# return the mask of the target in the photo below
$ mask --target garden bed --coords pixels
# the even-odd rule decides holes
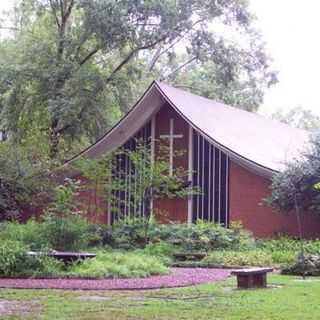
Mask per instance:
[[[33,279],[20,279],[4,278],[0,279],[0,288],[33,289],[55,289],[78,290],[134,290],[182,287],[218,281],[225,279],[230,275],[230,271],[219,269],[193,268],[172,268],[169,275],[153,276],[147,278],[117,279]]]

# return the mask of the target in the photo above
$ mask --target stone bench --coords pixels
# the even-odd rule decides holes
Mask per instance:
[[[173,255],[176,260],[181,261],[191,260],[192,261],[199,261],[205,258],[207,255],[206,253],[194,252],[182,252],[178,253],[174,253]]]
[[[96,257],[96,254],[92,253],[78,252],[64,252],[52,250],[52,251],[47,252],[43,252],[29,251],[27,254],[31,256],[43,256],[43,255],[55,258],[62,261],[66,264],[72,263],[72,262]]]
[[[238,288],[244,289],[253,288],[265,288],[267,285],[267,277],[266,277],[268,272],[272,272],[274,270],[271,268],[250,268],[248,269],[244,269],[234,270],[230,273],[237,276],[237,284]]]

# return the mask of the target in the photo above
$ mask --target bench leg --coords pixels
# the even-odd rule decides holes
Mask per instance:
[[[254,275],[237,275],[237,284],[238,288],[244,289],[253,288],[265,288],[267,285],[266,278],[266,274],[258,274]]]

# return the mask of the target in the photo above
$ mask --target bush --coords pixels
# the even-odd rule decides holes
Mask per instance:
[[[24,246],[21,242],[9,240],[3,241],[0,245],[0,274],[4,276],[9,276],[16,275],[22,272],[25,268],[25,264],[28,257],[27,256],[28,247]]]
[[[295,263],[290,266],[283,268],[281,272],[282,274],[293,275],[315,276],[320,276],[320,255],[309,254],[305,256],[299,255]]]
[[[270,251],[270,252],[275,251],[283,251],[300,252],[301,250],[301,244],[303,244],[304,250],[309,253],[320,253],[320,241],[318,240],[297,240],[290,238],[286,237],[282,237],[278,239],[266,240],[257,240],[256,242],[257,248],[259,248]]]
[[[265,252],[260,250],[254,250],[248,251],[243,252],[239,251],[224,251],[212,252],[201,262],[205,265],[210,265],[235,266],[271,266],[273,263],[271,254]]]
[[[190,225],[186,224],[160,225],[151,228],[150,235],[151,241],[162,240],[182,245],[182,249],[189,251],[192,250],[204,250],[206,251],[216,249],[229,249],[250,248],[254,246],[254,240],[251,234],[244,230],[240,224],[232,225],[229,229],[213,223],[209,223],[200,220],[195,224]]]
[[[177,250],[176,246],[172,244],[162,241],[161,242],[155,243],[149,243],[142,252],[147,255],[152,256],[158,257],[165,265],[171,265],[171,264],[173,260],[173,255]]]
[[[0,248],[0,276],[23,276],[28,277],[41,276],[48,277],[54,276],[58,276],[62,274],[63,264],[55,259],[45,256],[31,256],[27,254],[29,247],[25,245],[18,241],[6,240],[1,243]]]
[[[51,215],[46,215],[43,222],[37,222],[33,220],[29,220],[26,224],[20,224],[15,222],[9,223],[4,223],[0,224],[0,241],[10,240],[19,241],[31,250],[40,251],[44,251],[47,249],[52,249],[65,251],[72,250],[76,251],[87,247],[89,238],[88,229],[88,225],[85,220],[78,216],[77,215],[69,217],[59,217]]]
[[[50,249],[65,251],[77,251],[82,249],[87,248],[89,239],[88,229],[88,225],[86,221],[77,215],[73,216],[65,217],[60,217],[53,215],[47,215],[42,225],[43,229],[42,230],[45,234],[48,240],[48,245]]]
[[[89,259],[79,264],[74,264],[70,269],[68,273],[69,276],[92,278],[122,278],[143,277],[147,277],[151,275],[168,273],[168,268],[163,263],[160,258],[153,256],[149,256],[140,252],[130,252],[126,253],[116,252],[98,252],[97,257],[93,259]]]
[[[19,241],[25,245],[29,247],[30,250],[41,250],[49,247],[49,244],[46,232],[45,231],[44,225],[37,222],[33,220],[29,220],[26,224],[22,224],[15,222],[8,222],[0,224],[0,240],[3,241],[8,240]]]
[[[190,225],[186,224],[159,224],[153,223],[149,224],[147,230],[145,224],[141,221],[118,223],[111,227],[105,228],[98,227],[93,228],[93,239],[95,244],[99,243],[119,249],[131,249],[142,248],[148,243],[156,243],[160,241],[168,242],[180,246],[183,251],[206,251],[216,249],[249,249],[254,247],[254,240],[251,234],[243,229],[240,224],[233,225],[228,229],[216,224],[200,221],[195,224]],[[98,240],[99,236],[101,240]]]

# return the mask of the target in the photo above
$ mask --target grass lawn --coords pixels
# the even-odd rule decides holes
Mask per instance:
[[[272,288],[256,290],[235,290],[235,278],[230,278],[225,281],[213,284],[187,288],[145,291],[69,291],[47,290],[12,290],[0,289],[0,319],[88,319],[92,320],[105,319],[111,320],[156,319],[221,319],[236,320],[247,319],[270,320],[319,319],[320,309],[319,299],[320,295],[320,278],[309,278],[304,282],[295,277],[274,275],[267,277]]]

